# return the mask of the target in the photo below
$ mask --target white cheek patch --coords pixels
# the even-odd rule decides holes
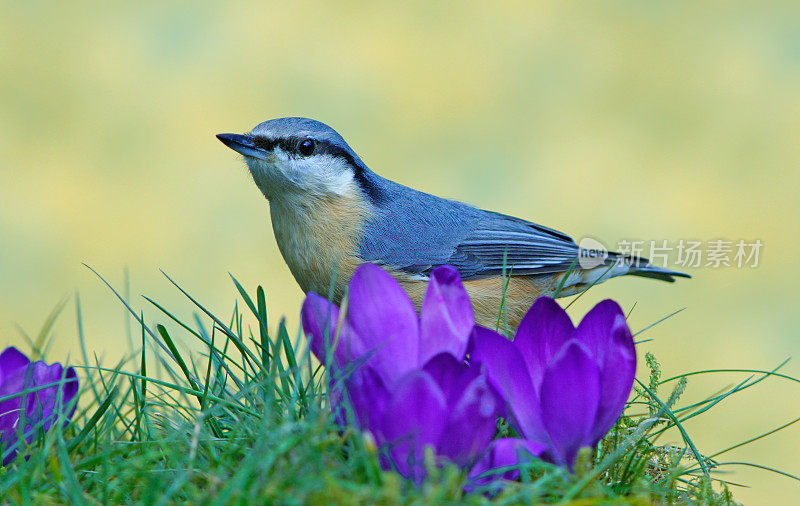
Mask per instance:
[[[266,160],[261,160],[250,157],[245,157],[249,169],[257,185],[268,199],[299,193],[307,195],[329,196],[333,195],[344,196],[352,194],[356,187],[353,170],[344,159],[327,154],[322,154],[303,157],[288,153],[276,146]]]
[[[287,165],[289,169],[286,175],[291,180],[301,189],[308,192],[322,195],[327,194],[346,195],[353,191],[354,177],[352,169],[346,161],[338,157],[326,154],[308,156],[306,157],[287,157]]]

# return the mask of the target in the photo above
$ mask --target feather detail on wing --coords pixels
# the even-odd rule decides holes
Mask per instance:
[[[476,228],[454,247],[454,251],[447,263],[457,268],[465,279],[472,279],[498,275],[505,269],[516,274],[539,274],[562,272],[568,269],[578,255],[579,247],[570,237],[560,232],[527,221],[497,213],[487,212],[478,222]]]

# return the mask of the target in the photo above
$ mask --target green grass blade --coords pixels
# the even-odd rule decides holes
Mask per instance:
[[[257,364],[261,370],[259,359],[247,347],[241,338],[237,335],[224,323],[212,313],[203,306],[171,278],[162,270],[162,274],[182,293],[205,314],[210,317],[231,340],[238,349],[242,356],[243,360],[247,360],[255,370]]]
[[[118,387],[115,386],[106,396],[98,408],[84,426],[77,436],[70,440],[69,447],[71,451],[78,447],[91,431],[95,430],[100,419],[104,415],[111,405],[118,392]]]
[[[676,415],[645,385],[640,381],[637,378],[636,381],[642,389],[644,389],[660,407],[664,414],[666,414],[673,422],[680,432],[684,441],[689,447],[694,457],[697,461],[705,476],[710,479],[710,475],[704,458],[697,449],[694,443],[681,423]]]
[[[560,282],[554,293],[553,297],[558,298],[568,278],[571,274],[576,268],[580,256],[576,256],[573,260],[568,268],[564,273]]]
[[[270,356],[268,343],[270,338],[269,335],[267,321],[267,315],[265,295],[263,288],[259,285],[257,288],[257,300],[258,306],[257,311],[255,314],[258,319],[261,346],[260,346],[262,357],[262,368],[265,370],[269,370],[269,364]]]

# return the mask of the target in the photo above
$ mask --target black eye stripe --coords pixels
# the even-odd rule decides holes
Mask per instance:
[[[324,140],[313,139],[306,137],[292,137],[275,139],[271,139],[260,136],[254,136],[253,141],[256,146],[267,151],[271,151],[277,147],[287,153],[295,153],[302,142],[309,139],[313,141],[315,146],[313,150],[314,154],[326,154],[345,159],[353,166],[357,166],[357,164],[349,152],[341,147]]]
[[[277,147],[285,151],[291,151],[293,147],[291,139],[272,139],[261,136],[254,136],[253,141],[256,146],[267,151],[271,151]],[[296,145],[296,140],[293,144]]]
[[[253,136],[253,143],[258,147],[267,151],[271,151],[278,145],[277,141],[260,136]]]

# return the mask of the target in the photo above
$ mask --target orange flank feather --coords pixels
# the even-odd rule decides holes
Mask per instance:
[[[500,328],[503,329],[505,324],[505,315],[507,314],[509,330],[513,332],[517,327],[522,318],[537,297],[543,293],[543,287],[539,278],[528,276],[514,276],[509,279],[499,276],[495,277],[463,281],[464,285],[471,299],[476,321],[480,325],[494,329],[498,322],[505,289],[505,307],[503,314],[500,318]],[[418,310],[421,306],[425,291],[427,287],[427,281],[411,278],[407,275],[395,272],[392,273],[409,295]],[[549,278],[545,284],[550,285]]]

